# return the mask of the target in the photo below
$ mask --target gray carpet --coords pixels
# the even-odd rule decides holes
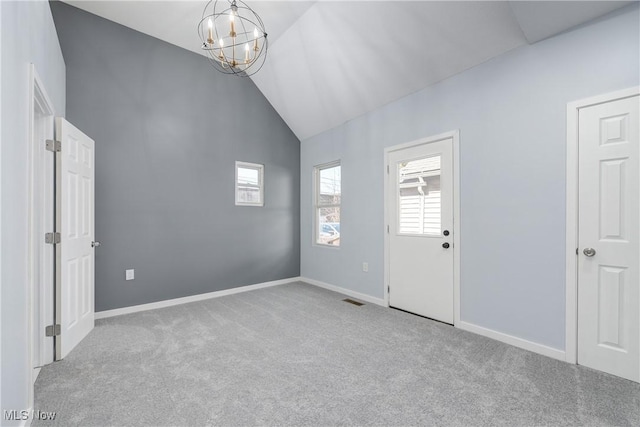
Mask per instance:
[[[640,425],[640,385],[593,370],[557,361],[410,314],[369,304],[359,307],[341,301],[345,296],[301,283],[263,289],[190,304],[99,320],[94,331],[64,360],[45,367],[36,382],[36,409],[58,412],[54,422],[34,421],[33,425],[87,426],[190,425],[245,426],[256,425],[601,425]]]

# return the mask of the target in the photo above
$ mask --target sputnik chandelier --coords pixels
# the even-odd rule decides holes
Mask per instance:
[[[202,18],[198,24],[198,32],[202,41],[202,49],[208,53],[209,60],[216,69],[223,73],[246,77],[254,74],[261,69],[265,61],[268,47],[267,36],[262,20],[254,11],[241,0],[210,0],[205,7]]]

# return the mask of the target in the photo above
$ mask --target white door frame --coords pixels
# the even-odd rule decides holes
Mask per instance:
[[[2,242],[3,242],[1,229],[2,221],[2,211],[1,207],[2,203],[2,172],[2,148],[0,143],[0,282],[2,275]],[[2,91],[2,56],[1,52],[2,40],[2,32],[0,29],[0,141],[2,140]],[[1,377],[2,363],[2,337],[0,331],[0,375]],[[0,319],[2,319],[2,299],[1,295],[2,293],[0,290]],[[2,22],[2,2],[0,2],[0,26]],[[4,407],[2,404],[2,388],[0,385],[0,407]]]
[[[578,147],[578,117],[580,109],[604,103],[631,97],[640,94],[640,86],[626,89],[567,103],[567,140],[566,163],[566,313],[565,350],[566,362],[577,364],[578,304],[577,300],[578,280],[578,262],[576,250],[578,246]]]
[[[51,347],[48,353],[52,358],[48,362],[52,362],[53,352],[53,341],[45,339],[44,332],[47,303],[53,310],[53,288],[48,292],[44,289],[45,283],[42,278],[48,263],[49,271],[53,272],[53,255],[48,259],[44,256],[45,246],[42,224],[47,213],[41,196],[46,190],[43,185],[46,171],[43,161],[44,140],[53,138],[53,126],[54,110],[53,105],[37,72],[35,67],[32,63],[29,68],[29,143],[28,154],[29,174],[28,249],[28,318],[29,338],[28,343],[30,390],[29,402],[33,405],[33,390],[32,385],[40,371],[33,366],[40,366],[47,362],[45,359],[45,347],[48,343]],[[37,120],[36,114],[37,109],[43,117]],[[49,213],[53,224],[53,208]],[[53,183],[53,170],[49,181]],[[52,275],[50,284],[54,284]],[[51,160],[53,163],[53,153],[51,153]],[[50,198],[53,202],[53,193]],[[52,318],[47,320],[54,322]]]
[[[389,192],[390,178],[388,171],[390,153],[408,148],[440,141],[447,139],[452,139],[453,151],[453,253],[454,260],[453,263],[454,318],[454,327],[460,323],[460,238],[461,234],[460,229],[460,168],[459,145],[459,130],[454,130],[433,136],[416,140],[410,142],[388,147],[384,149],[384,174],[385,178],[384,193],[384,287],[384,302],[387,307],[389,306],[389,294],[388,290],[390,281],[390,271],[389,264],[390,260],[388,227],[390,222]]]

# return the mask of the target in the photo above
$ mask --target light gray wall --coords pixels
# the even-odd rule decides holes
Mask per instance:
[[[301,153],[301,275],[376,297],[383,298],[383,151],[386,147],[456,129],[460,129],[461,163],[461,315],[464,321],[558,349],[565,348],[565,190],[566,104],[571,101],[637,85],[639,81],[639,19],[637,3],[596,22],[537,44],[520,48],[303,142]],[[341,158],[343,202],[340,250],[312,246],[312,166]],[[361,272],[362,261],[369,261],[369,273]]]
[[[28,355],[28,340],[30,336],[28,328],[29,304],[27,267],[28,205],[29,190],[28,183],[29,166],[28,161],[29,133],[29,63],[34,64],[58,115],[65,115],[65,67],[48,2],[1,2],[1,35],[1,119],[2,123],[0,149],[1,192],[0,201],[2,213],[0,231],[1,237],[1,322],[1,394],[0,411],[12,409],[19,410],[28,409],[31,368]],[[1,425],[12,425],[12,423],[2,420]]]
[[[96,250],[96,310],[100,311],[299,276],[299,141],[250,80],[221,74],[214,70],[206,58],[59,2],[54,2],[52,8],[67,68],[67,118],[96,142],[96,238],[103,244]],[[265,164],[265,207],[234,207],[235,160]],[[135,268],[135,281],[125,281],[126,268]]]

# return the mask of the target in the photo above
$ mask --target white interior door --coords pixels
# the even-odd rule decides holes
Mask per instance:
[[[454,288],[453,275],[454,267],[453,232],[453,138],[449,138],[390,152],[388,172],[389,230],[389,302],[390,306],[451,324],[454,320]]]
[[[639,153],[639,97],[635,96],[581,109],[579,113],[579,151],[578,304],[578,363],[635,381],[640,381],[640,278],[639,274],[640,254],[639,248],[640,196]]]
[[[60,235],[61,242],[56,247],[56,318],[61,330],[60,335],[56,336],[56,360],[64,358],[94,327],[94,251],[93,247],[94,235],[94,141],[85,135],[71,124],[62,118],[56,118],[56,139],[61,142],[61,150],[56,157],[56,228]]]

